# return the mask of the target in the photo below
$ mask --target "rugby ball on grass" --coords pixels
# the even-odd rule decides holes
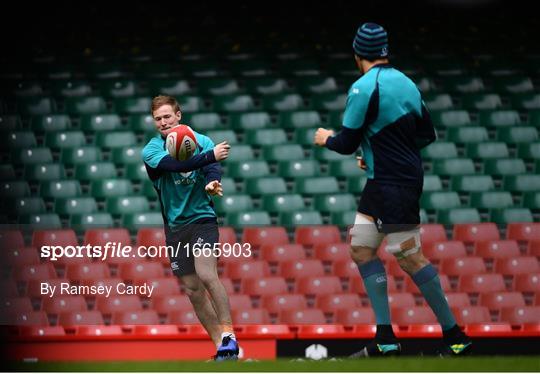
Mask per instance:
[[[197,145],[196,137],[193,131],[189,126],[185,125],[178,125],[171,130],[168,134],[166,138],[166,148],[170,156],[180,161],[188,160],[195,152]]]

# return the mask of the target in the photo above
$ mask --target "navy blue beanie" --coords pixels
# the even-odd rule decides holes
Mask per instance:
[[[380,58],[386,58],[388,55],[388,37],[387,33],[383,27],[374,23],[363,23],[358,29],[353,42],[353,49],[356,55],[370,60],[374,60]]]

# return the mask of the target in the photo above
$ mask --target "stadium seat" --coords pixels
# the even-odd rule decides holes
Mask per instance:
[[[233,312],[237,310],[246,310],[251,309],[253,308],[251,300],[249,296],[247,295],[229,295],[229,302],[231,306],[231,311]]]
[[[331,274],[337,276],[341,278],[345,278],[349,280],[352,278],[358,277],[360,273],[359,272],[358,266],[351,258],[343,260],[337,260],[333,261]]]
[[[288,293],[287,285],[283,277],[263,277],[256,280],[250,279],[246,279],[242,281],[241,286],[242,293],[252,296],[276,295]]]
[[[227,163],[227,169],[229,173],[231,178],[239,178],[243,179],[248,178],[256,178],[267,177],[270,173],[270,169],[268,163],[265,161],[241,161],[239,162],[233,162]]]
[[[296,325],[319,324],[325,324],[326,320],[322,311],[318,309],[310,308],[312,309],[294,310],[284,310],[279,313],[279,319],[280,323],[284,323]]]
[[[407,276],[404,279],[403,292],[409,292],[415,294],[422,294],[418,288],[414,282],[411,277]],[[439,277],[442,288],[444,292],[452,292],[452,289],[448,275],[439,273]],[[465,292],[464,288],[463,290],[457,290],[460,292]],[[388,287],[388,291],[390,292],[390,287]],[[390,285],[390,282],[387,283]]]
[[[157,278],[145,277],[141,279],[138,279],[133,283],[137,286],[142,286],[153,287],[152,294],[152,298],[162,296],[171,295],[175,295],[180,293],[180,288],[177,277],[163,277]]]
[[[44,181],[40,183],[39,188],[40,195],[45,198],[64,198],[77,197],[82,195],[82,190],[80,182],[76,180],[58,180],[54,181]]]
[[[34,147],[30,148],[26,148],[14,150],[12,154],[12,162],[17,165],[20,164],[28,165],[35,164],[39,164],[52,163],[53,159],[51,149],[47,147]]]
[[[521,292],[529,293],[540,292],[540,273],[529,273],[527,274],[518,274],[513,277],[513,290]]]
[[[25,247],[25,242],[24,237],[22,231],[14,229],[8,230],[0,230],[0,248],[9,248],[16,249]]]
[[[462,241],[470,243],[473,243],[491,240],[499,240],[500,236],[498,228],[494,223],[481,223],[477,224],[455,224],[453,228],[453,239]]]
[[[503,184],[505,190],[513,192],[532,192],[540,190],[540,174],[524,174],[522,175],[515,175],[505,176]]]
[[[229,213],[226,218],[226,224],[231,226],[243,228],[247,226],[269,226],[271,223],[271,219],[269,214],[265,211],[260,211],[250,210],[250,211],[234,213]]]
[[[91,182],[90,187],[90,191],[92,196],[96,198],[102,198],[121,197],[126,196],[133,195],[133,186],[130,180],[124,179],[106,177],[105,179],[97,178]]]
[[[252,261],[232,262],[226,264],[224,275],[233,280],[255,279],[261,277],[267,277],[271,275],[269,266],[267,262],[263,260],[256,260]]]
[[[295,292],[299,293],[303,293],[307,295],[316,295],[338,293],[342,293],[342,287],[338,276],[308,276],[296,280]]]
[[[51,262],[47,262],[47,263],[23,266],[19,268],[14,269],[13,276],[16,281],[22,281],[41,280],[57,278],[57,275],[54,267]]]
[[[414,295],[411,293],[401,292],[399,293],[389,293],[388,296],[389,307],[392,309],[392,308],[403,307],[413,307],[416,305]]]
[[[243,112],[255,110],[256,108],[254,100],[252,96],[248,94],[238,94],[236,95],[232,94],[228,95],[217,96],[213,98],[213,107],[215,111],[222,112]]]
[[[476,208],[452,208],[452,209],[437,211],[437,222],[444,224],[452,225],[456,224],[465,223],[479,223],[481,220],[480,214]]]
[[[479,117],[479,121],[481,126],[490,127],[498,127],[515,126],[519,126],[522,122],[520,116],[518,112],[514,110],[486,110],[480,112]]]
[[[449,94],[437,93],[427,93],[422,97],[428,109],[431,111],[450,110],[454,108],[454,104],[452,98]]]
[[[540,306],[519,306],[515,307],[503,308],[501,309],[500,320],[514,325],[519,325],[531,323],[540,323]]]
[[[115,325],[109,326],[111,325],[91,325],[89,326],[78,326],[77,331],[77,335],[82,336],[122,336],[123,332],[121,326]]]
[[[329,76],[321,75],[301,75],[295,78],[295,84],[297,88],[301,93],[312,94],[316,94],[320,93],[336,91],[337,89],[337,85],[336,81],[333,77]]]
[[[422,324],[437,323],[437,319],[430,308],[426,306],[412,306],[410,307],[400,307],[392,308],[391,311],[392,318],[394,323],[404,326],[414,324]]]
[[[268,144],[263,146],[262,153],[264,159],[271,162],[287,161],[292,160],[300,160],[305,158],[304,150],[301,145],[297,144]]]
[[[461,202],[458,194],[454,191],[449,191],[447,192],[427,192],[422,195],[420,203],[421,207],[425,209],[434,210],[438,210],[456,208],[461,206]]]
[[[153,310],[138,310],[136,311],[122,311],[113,313],[111,322],[112,324],[129,325],[159,325],[159,317],[157,313]]]
[[[92,162],[90,163],[78,164],[75,168],[75,177],[80,180],[89,181],[101,181],[105,179],[109,178],[113,179],[117,177],[116,166],[111,162]]]
[[[19,131],[15,132],[10,132],[7,138],[7,144],[8,148],[12,149],[21,148],[31,148],[37,146],[37,141],[35,135],[33,131]]]
[[[130,280],[135,282],[138,280],[145,280],[153,278],[160,278],[165,276],[163,268],[160,263],[144,261],[139,261],[137,262],[129,262],[123,263],[119,265],[118,273],[121,278],[126,280]]]
[[[279,113],[279,122],[282,127],[286,129],[309,128],[314,128],[322,126],[322,120],[320,115],[317,111],[311,110],[306,111],[301,111],[283,112]]]
[[[75,296],[64,296],[60,295],[55,297],[44,297],[42,300],[42,310],[46,311],[49,314],[57,314],[69,312],[79,312],[86,311],[88,308],[85,300],[83,296],[79,295]]]
[[[57,104],[55,99],[51,97],[38,96],[34,97],[22,98],[17,101],[17,112],[22,115],[28,116],[41,115],[51,114],[57,112]]]
[[[113,131],[121,129],[122,125],[120,116],[117,114],[111,114],[105,113],[103,114],[86,114],[81,116],[81,130],[88,132]]]
[[[142,147],[132,146],[134,147],[128,147],[116,148],[112,149],[112,160],[115,164],[120,165],[124,165],[126,166],[132,164],[136,164],[141,165],[141,157]]]
[[[254,150],[252,146],[247,144],[241,144],[243,145],[238,144],[240,145],[235,145],[230,151],[229,157],[226,159],[229,161],[236,162],[253,159],[253,160],[258,159],[256,158]]]
[[[45,164],[34,164],[25,166],[24,172],[24,176],[26,180],[39,182],[44,181],[54,181],[61,180],[65,178],[66,172],[63,164],[57,163],[49,163]]]
[[[5,181],[7,182],[2,182],[1,187],[2,194],[4,198],[13,198],[29,196],[30,194],[30,184],[26,181]]]
[[[432,111],[431,115],[432,119],[434,125],[440,127],[453,127],[470,126],[472,123],[471,118],[469,114],[466,110],[443,110],[439,111]]]
[[[243,229],[242,236],[242,243],[249,243],[255,247],[259,247],[263,245],[275,245],[288,244],[289,242],[288,235],[284,227],[275,226],[273,227],[247,227]]]
[[[149,203],[146,197],[142,196],[125,196],[123,197],[111,197],[106,200],[106,210],[111,214],[121,215],[122,214],[130,214],[149,211],[150,207]]]
[[[284,310],[299,310],[306,309],[308,306],[306,298],[303,294],[277,294],[275,295],[266,295],[261,298],[261,307],[268,311],[270,313],[276,314]]]
[[[320,175],[320,166],[318,161],[314,160],[296,160],[292,161],[282,161],[278,162],[278,167],[277,174],[285,178],[297,178],[316,177]]]
[[[165,295],[152,297],[152,309],[153,309],[160,314],[167,314],[171,312],[177,311],[181,311],[188,312],[186,311],[194,312],[193,307],[187,295],[175,294],[177,295]]]
[[[448,258],[443,260],[440,267],[441,273],[451,276],[460,276],[474,274],[482,274],[487,272],[485,264],[482,258],[478,257],[468,256],[469,257],[453,258]]]
[[[311,246],[325,244],[332,244],[341,242],[341,238],[339,230],[337,226],[328,225],[326,226],[313,226],[299,227],[295,229],[295,243],[301,244],[305,246]]]
[[[4,251],[6,258],[6,264],[11,267],[18,267],[30,265],[36,265],[40,264],[40,258],[38,254],[38,250],[32,247],[28,248],[18,247],[8,247],[6,248],[2,247]]]
[[[156,78],[148,81],[150,92],[158,93],[162,93],[168,95],[177,96],[181,96],[189,93],[193,90],[190,86],[188,81],[184,79],[170,78]],[[158,67],[158,71],[162,69],[162,67]]]
[[[72,263],[67,266],[66,273],[66,277],[71,280],[89,280],[94,279],[94,280],[107,278],[110,277],[110,272],[108,267],[105,262],[100,262],[96,263]]]
[[[447,299],[448,303],[451,308],[455,308],[466,307],[471,305],[469,297],[467,293],[465,292],[445,292],[445,298]]]
[[[531,192],[527,192],[523,193],[522,206],[526,208],[535,209],[540,209],[540,192],[536,191],[529,191]]]
[[[329,262],[349,260],[351,259],[349,252],[350,248],[350,244],[346,243],[341,243],[324,243],[318,244],[314,246],[314,258],[324,261]]]
[[[237,325],[254,324],[266,324],[270,322],[270,319],[268,311],[264,309],[240,309],[231,311],[232,319],[233,323]]]
[[[465,175],[461,176],[452,176],[450,186],[453,191],[464,192],[482,192],[489,191],[495,189],[495,184],[492,177],[488,175]]]
[[[423,246],[428,246],[435,242],[446,241],[448,240],[444,226],[441,224],[422,224],[420,227],[420,231],[421,241]]]
[[[523,159],[539,159],[540,157],[540,142],[534,142],[532,143],[523,143],[518,145],[517,152],[517,156]]]
[[[513,94],[511,98],[512,107],[513,107],[519,110],[523,110],[524,109],[532,111],[535,110],[540,109],[540,97],[537,93],[531,92],[532,93],[527,93]]]
[[[58,214],[63,215],[85,214],[94,213],[98,211],[97,203],[93,197],[79,197],[75,198],[62,198],[56,199],[54,204],[55,210]]]
[[[295,129],[294,133],[293,138],[294,143],[297,143],[303,146],[312,146],[315,132],[317,128],[297,128],[299,129]]]
[[[50,132],[46,133],[45,138],[45,146],[49,147],[53,149],[74,148],[82,147],[86,145],[86,141],[83,131],[73,130],[72,131],[58,132]]]
[[[468,126],[462,127],[448,128],[446,132],[446,141],[457,143],[476,143],[485,142],[489,140],[489,135],[487,130],[485,127],[477,126]]]
[[[341,324],[349,326],[354,325],[375,324],[375,317],[372,308],[368,307],[357,307],[355,308],[351,308],[341,309],[336,311],[334,321]]]
[[[511,275],[513,276],[519,274],[534,274],[540,272],[540,267],[537,259],[533,256],[520,256],[522,257],[510,258],[499,258],[495,260],[494,267],[495,272],[499,273],[503,275]]]
[[[76,165],[90,163],[98,163],[102,161],[102,156],[101,149],[93,146],[83,146],[85,147],[69,148],[64,148],[61,150],[60,161],[66,165]]]
[[[260,95],[277,94],[283,93],[289,89],[286,80],[278,77],[266,76],[259,77],[250,77],[244,81],[247,90],[251,93]]]
[[[470,110],[492,110],[500,108],[503,106],[501,96],[495,93],[469,93],[465,94],[462,94],[460,98],[461,98],[462,105],[465,109]]]
[[[422,149],[421,153],[423,158],[428,159],[458,158],[458,151],[455,143],[442,141],[438,141],[433,143]]]
[[[302,211],[306,210],[306,206],[303,199],[301,195],[297,194],[277,194],[275,195],[266,195],[262,197],[263,202],[262,205],[264,209],[270,213],[276,213],[296,211]]]
[[[279,224],[288,227],[292,227],[310,225],[322,225],[323,221],[322,215],[318,211],[304,210],[302,211],[294,211],[284,212],[280,213],[278,220]]]
[[[314,202],[314,206],[318,211],[323,212],[332,212],[345,211],[349,210],[357,205],[354,195],[350,194],[332,194],[330,195],[320,195],[315,197]]]
[[[239,112],[230,114],[230,124],[233,129],[238,130],[245,130],[266,128],[270,128],[275,126],[273,122],[271,117],[268,112],[260,111],[255,112]]]
[[[132,131],[108,131],[106,132],[100,132],[96,133],[96,137],[95,144],[100,147],[104,148],[108,148],[112,149],[120,147],[131,147],[137,145],[137,141],[135,133]]]
[[[458,289],[460,292],[475,293],[479,293],[496,292],[505,291],[506,288],[503,276],[500,274],[489,274],[486,273],[482,274],[472,274],[460,275],[458,283]]]
[[[449,158],[445,159],[433,160],[433,172],[434,174],[451,176],[458,175],[475,174],[475,168],[472,159],[468,158]]]
[[[281,145],[287,142],[287,136],[285,130],[280,128],[271,128],[269,129],[256,129],[246,130],[245,137],[246,143],[257,146]]]
[[[287,188],[286,183],[284,179],[280,177],[262,177],[258,178],[251,178],[245,181],[245,191],[252,195],[261,195],[282,194],[287,193]]]
[[[452,307],[452,311],[456,319],[456,322],[461,326],[470,324],[481,323],[492,323],[488,308],[484,306],[463,306],[465,307],[453,308]]]
[[[475,247],[474,254],[484,258],[484,260],[488,259],[509,258],[515,258],[520,256],[520,252],[518,243],[514,240],[489,240],[485,241],[475,242]]]
[[[532,240],[528,242],[527,249],[527,254],[533,256],[540,258],[540,240]]]
[[[461,258],[467,256],[467,252],[465,246],[463,242],[459,240],[455,240],[451,241],[435,242],[428,246],[423,245],[423,254],[429,259],[433,261],[437,261],[444,260],[450,258]]]
[[[105,325],[102,315],[99,311],[91,310],[93,311],[81,311],[65,312],[59,313],[58,318],[58,325],[63,326],[70,326],[93,325]]]
[[[300,110],[305,108],[304,100],[299,94],[295,93],[281,93],[279,94],[266,95],[262,97],[262,106],[264,110],[269,111],[274,111],[278,112],[283,111],[289,111]]]
[[[142,306],[138,296],[132,295],[112,295],[108,297],[104,296],[96,297],[95,309],[99,311],[104,314],[109,314],[117,312],[124,312],[131,311],[142,310]]]
[[[467,144],[466,149],[466,156],[470,158],[483,160],[488,159],[493,159],[510,158],[510,152],[506,143],[502,142],[486,142],[484,143],[475,143]]]
[[[540,223],[523,223],[513,222],[507,224],[506,231],[506,238],[508,239],[520,241],[540,240]]]
[[[282,276],[287,279],[296,279],[309,276],[324,276],[324,270],[322,262],[320,260],[312,259],[302,259],[300,260],[295,260],[283,261],[279,263],[278,271],[278,275]]]
[[[526,165],[522,159],[517,159],[507,158],[505,159],[489,159],[484,161],[484,172],[488,174],[499,176],[504,176],[511,175],[522,174],[526,173]]]
[[[71,126],[71,120],[69,116],[65,114],[50,114],[46,115],[42,115],[32,116],[30,119],[30,127],[33,131],[42,132],[51,132],[64,131],[68,130]]]
[[[119,97],[113,98],[113,107],[116,112],[124,115],[138,113],[147,113],[151,106],[151,98],[147,97]]]
[[[109,229],[90,229],[85,232],[83,241],[84,245],[89,244],[93,246],[100,246],[104,247],[108,242],[113,242],[120,243],[125,246],[127,245],[131,245],[131,239],[128,230],[124,228],[114,228]]]
[[[80,284],[87,286],[104,287],[110,289],[110,294],[115,296],[120,294],[117,289],[118,284],[123,282],[123,280],[119,278],[116,277],[112,278],[90,278],[81,280]]]
[[[336,111],[341,110],[342,112],[345,108],[347,96],[343,93],[339,92],[328,92],[311,96],[312,106],[315,110],[332,111]]]
[[[518,307],[525,306],[525,300],[523,296],[520,292],[494,292],[490,293],[483,293],[479,295],[479,305],[484,306],[492,310],[498,311],[499,309],[507,307]]]
[[[533,222],[534,220],[532,213],[529,208],[517,208],[511,207],[509,208],[495,209],[491,210],[490,215],[490,221],[500,224],[505,224],[513,222]]]
[[[91,214],[72,215],[69,222],[70,226],[78,231],[84,231],[88,229],[103,228],[108,228],[113,226],[113,220],[112,216],[108,213],[89,213]]]
[[[32,311],[28,312],[20,313],[8,316],[8,321],[10,321],[9,325],[24,326],[49,326],[49,321],[46,312],[42,311]]]
[[[40,214],[32,214],[19,217],[18,222],[19,224],[28,225],[27,227],[33,229],[58,229],[62,227],[62,224],[59,216],[55,213],[42,213]]]
[[[8,321],[4,320],[10,315],[14,315],[28,313],[33,311],[32,303],[30,297],[13,297],[7,298],[2,293],[2,299],[0,303],[0,316],[3,326]]]
[[[46,213],[46,208],[44,200],[40,197],[22,197],[12,201],[6,203],[6,208],[9,207],[10,211],[18,216],[25,215]]]
[[[260,258],[271,263],[278,263],[286,261],[301,260],[306,259],[306,254],[302,246],[298,244],[262,244],[260,251]]]
[[[513,199],[511,193],[507,191],[486,191],[482,192],[474,192],[470,194],[470,205],[475,208],[482,209],[500,209],[509,208],[514,205]]]
[[[107,104],[104,98],[100,96],[83,96],[81,97],[70,97],[66,98],[65,103],[66,112],[70,115],[79,116],[85,114],[102,114],[108,112]]]
[[[508,143],[528,143],[535,142],[539,140],[538,129],[534,127],[530,126],[513,126],[509,127],[502,127],[497,129],[496,134],[496,139]]]

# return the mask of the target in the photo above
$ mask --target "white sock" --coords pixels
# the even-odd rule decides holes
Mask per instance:
[[[229,337],[234,340],[236,340],[235,334],[231,332],[223,332],[221,335],[221,340],[223,340],[223,338],[228,336]]]

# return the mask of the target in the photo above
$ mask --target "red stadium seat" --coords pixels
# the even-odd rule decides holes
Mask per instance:
[[[516,307],[502,308],[501,311],[500,318],[501,322],[506,322],[514,325],[529,324],[536,324],[540,323],[540,306],[524,306],[520,307]]]
[[[311,276],[324,276],[324,268],[322,263],[320,260],[312,259],[305,259],[303,260],[295,260],[283,262],[279,264],[278,274],[288,279],[297,279],[302,277]]]
[[[166,295],[164,296],[158,296],[152,299],[152,308],[161,314],[167,314],[174,311],[193,311],[193,307],[189,298],[187,295]]]
[[[19,294],[17,286],[17,284],[14,279],[3,279],[5,280],[0,280],[0,287],[1,293],[3,297],[17,297]],[[36,281],[39,282],[41,285],[41,281]]]
[[[349,258],[350,259],[335,261],[332,265],[332,269],[331,274],[332,274],[341,278],[345,278],[350,279],[355,278],[360,276],[359,270],[357,264]]]
[[[310,308],[312,309],[294,310],[285,310],[280,313],[279,318],[279,322],[284,323],[297,325],[312,324],[325,324],[326,320],[322,311],[318,309]]]
[[[110,272],[108,266],[102,262],[97,263],[79,264],[71,264],[67,265],[66,277],[71,280],[89,280],[96,279],[94,280],[102,279],[110,277]]]
[[[441,224],[422,224],[420,227],[420,232],[422,248],[428,246],[435,242],[442,242],[448,240],[444,226]]]
[[[222,226],[218,228],[219,232],[219,240],[221,244],[227,243],[232,244],[233,244],[237,243],[236,234],[233,227],[228,227]]]
[[[289,244],[275,245],[271,244],[269,245],[262,245],[260,251],[260,255],[261,259],[271,262],[279,262],[295,260],[301,260],[306,258],[306,255],[303,246],[299,244]]]
[[[357,308],[362,306],[360,297],[356,294],[348,293],[341,294],[335,294],[321,295],[317,296],[315,304],[316,307],[321,310],[325,313],[333,313],[340,309],[349,309]]]
[[[324,226],[300,226],[296,227],[295,232],[295,242],[302,245],[307,246],[312,246],[324,244],[332,244],[341,242],[341,238],[339,229],[337,226],[329,225]]]
[[[530,240],[527,247],[527,254],[533,256],[539,257],[540,259],[540,240]]]
[[[453,229],[453,239],[455,240],[462,241],[468,243],[473,243],[482,241],[495,240],[500,240],[500,234],[497,225],[494,223],[485,222],[487,223],[472,223],[454,224]]]
[[[65,336],[66,332],[62,326],[25,326],[20,328],[20,332],[21,336],[27,337],[48,336],[52,337],[57,336]]]
[[[314,250],[314,257],[320,260],[329,262],[349,260],[351,259],[349,252],[350,244],[346,243],[342,243],[324,244],[315,245]]]
[[[484,306],[468,306],[466,307],[452,308],[452,311],[456,319],[457,325],[465,325],[475,323],[490,323],[491,321],[490,313],[488,308]]]
[[[412,307],[416,305],[415,300],[415,299],[412,293],[397,293],[393,292],[395,293],[389,293],[388,295],[388,299],[390,308],[403,307]]]
[[[87,326],[80,326],[77,328],[76,335],[81,336],[118,336],[123,335],[121,326],[115,325],[111,326],[101,325],[89,325]]]
[[[88,308],[85,300],[83,296],[80,295],[64,296],[61,295],[50,298],[45,296],[42,300],[42,309],[50,314],[57,314],[65,312],[75,312],[86,311]]]
[[[265,277],[257,279],[246,279],[242,280],[241,286],[242,292],[248,295],[253,296],[274,295],[283,294],[288,292],[287,284],[284,277],[275,277]]]
[[[511,325],[507,323],[472,323],[465,326],[465,332],[473,336],[479,333],[489,333],[508,332],[512,331]]]
[[[364,286],[363,279],[360,277],[356,278],[351,278],[349,290],[351,292],[365,295],[366,293]],[[387,275],[387,288],[388,292],[398,292],[397,285],[394,277],[390,275]],[[410,291],[405,290],[409,293]]]
[[[540,273],[531,273],[527,274],[519,274],[514,276],[513,283],[513,290],[521,292],[540,292]]]
[[[164,270],[162,265],[158,262],[142,261],[130,263],[125,263],[121,264],[118,270],[119,277],[124,279],[133,281],[140,280],[155,278],[160,278],[165,276]]]
[[[105,314],[108,314],[116,312],[141,310],[142,306],[140,301],[138,297],[134,295],[120,295],[114,296],[112,295],[108,297],[104,296],[100,296],[96,298],[96,305],[94,309],[98,310]]]
[[[115,243],[119,243],[124,246],[128,246],[131,245],[131,240],[130,235],[128,230],[124,228],[110,228],[106,229],[102,228],[100,229],[90,229],[86,230],[83,241],[84,245],[89,244],[93,246],[99,246],[104,247],[109,242]]]
[[[235,262],[227,263],[225,267],[224,275],[234,280],[241,279],[258,278],[263,277],[270,276],[270,268],[267,261],[261,260],[254,261],[240,262]]]
[[[0,302],[0,314],[2,321],[9,315],[14,314],[12,315],[32,312],[33,310],[32,304],[29,297],[13,297],[15,298],[2,299]]]
[[[0,230],[0,248],[5,249],[3,248],[8,248],[12,249],[21,248],[25,247],[24,237],[21,231],[17,230]]]
[[[123,280],[119,278],[107,278],[103,279],[85,279],[81,281],[81,284],[87,286],[106,287],[110,287],[111,292],[110,295],[119,295],[118,290],[117,288],[118,284],[123,282]]]
[[[264,245],[280,245],[289,244],[289,240],[287,232],[285,228],[280,226],[275,226],[271,227],[244,227],[242,235],[242,243],[250,243],[254,248],[258,248]]]
[[[394,323],[401,325],[420,324],[424,324],[437,323],[437,319],[430,308],[426,306],[412,306],[414,307],[391,308],[391,315]]]
[[[56,287],[56,291],[60,289],[62,284],[68,282],[68,280],[59,278],[52,279],[42,279],[30,280],[27,284],[26,295],[30,297],[43,297],[41,291],[42,283],[48,283],[51,287]]]
[[[421,292],[418,288],[414,282],[411,277],[408,276],[404,278],[404,287],[403,291],[408,292],[410,292],[414,294],[420,294]],[[451,289],[451,285],[449,279],[447,275],[439,273],[439,277],[441,285],[442,288],[444,292],[449,292],[453,289]]]
[[[58,317],[58,324],[63,326],[84,325],[103,325],[104,321],[102,315],[99,311],[91,310],[93,311],[81,311],[60,313]]]
[[[493,292],[491,293],[486,293],[480,294],[479,299],[479,305],[487,307],[492,310],[497,310],[501,308],[508,307],[512,307],[525,306],[525,300],[523,296],[520,292]]]
[[[166,245],[164,229],[162,228],[152,228],[146,227],[148,228],[141,228],[138,230],[136,240],[137,246],[144,246],[146,247],[155,246],[157,247]]]
[[[301,278],[296,281],[296,293],[303,293],[307,295],[313,295],[330,294],[341,293],[343,292],[339,278],[336,276],[317,276],[313,277],[307,277]]]
[[[356,308],[349,308],[337,310],[335,314],[335,323],[340,323],[344,325],[358,325],[371,324],[375,323],[375,318],[373,310],[369,307],[358,307]]]
[[[520,256],[520,252],[518,243],[514,240],[492,240],[494,241],[477,242],[475,245],[474,255],[482,257],[485,259],[514,258]]]
[[[293,310],[304,309],[308,307],[306,297],[302,294],[280,294],[276,295],[267,295],[262,297],[261,302],[261,307],[267,310],[271,313],[278,313],[283,310],[287,310],[291,309]]]
[[[18,313],[10,316],[8,319],[10,325],[16,325],[27,326],[31,325],[44,326],[48,326],[49,323],[46,312],[42,311],[29,311],[31,312]]]
[[[540,272],[540,267],[537,258],[533,256],[521,256],[523,257],[511,258],[503,258],[495,260],[495,272],[505,275],[532,274]]]
[[[440,272],[449,276],[458,276],[470,274],[479,274],[487,272],[485,264],[481,257],[477,257],[469,256],[470,257],[453,258],[449,258],[442,261],[440,267]]]
[[[467,274],[459,277],[458,286],[458,291],[462,292],[473,293],[478,293],[497,292],[506,291],[504,279],[501,274]]]
[[[36,265],[40,264],[40,259],[37,248],[32,247],[23,247],[19,248],[8,248],[4,250],[5,256],[5,260],[8,265],[12,267],[20,267],[30,265]]]
[[[153,310],[136,310],[136,311],[114,312],[112,319],[112,324],[129,325],[141,324],[148,325],[155,325],[159,324],[159,318],[157,313]]]
[[[196,325],[201,324],[197,317],[194,311],[188,311],[180,310],[178,311],[173,311],[168,313],[167,319],[168,323],[186,325]]]
[[[177,277],[159,277],[161,278],[138,279],[133,283],[137,286],[144,286],[145,284],[153,287],[152,298],[160,296],[173,295],[180,294],[180,285]]]
[[[517,223],[508,223],[506,231],[506,238],[514,240],[523,241],[540,240],[540,223]]]
[[[269,314],[267,310],[259,308],[260,309],[246,309],[244,310],[240,309],[231,311],[232,320],[234,324],[266,324],[270,322]]]
[[[471,305],[469,295],[465,292],[449,292],[444,294],[447,300],[450,307],[454,307],[455,308],[469,306]]]
[[[437,261],[446,259],[450,258],[465,257],[467,256],[467,252],[464,243],[461,241],[454,240],[452,241],[438,242],[434,242],[432,245],[423,247],[423,254],[431,260]]]
[[[177,335],[179,332],[178,326],[174,325],[138,325],[134,327],[133,332],[134,334],[147,335],[145,336],[152,335]]]
[[[42,281],[48,279],[57,278],[57,275],[54,266],[49,262],[41,264],[21,266],[23,267],[14,269],[13,276],[16,281],[26,281],[37,280]]]
[[[229,300],[230,306],[232,311],[237,310],[244,310],[251,309],[253,308],[250,297],[247,295],[229,295]]]
[[[53,245],[65,247],[70,246],[75,246],[79,245],[75,231],[72,229],[59,229],[57,230],[37,230],[33,232],[32,239],[32,246],[39,248],[43,246],[49,246]]]

